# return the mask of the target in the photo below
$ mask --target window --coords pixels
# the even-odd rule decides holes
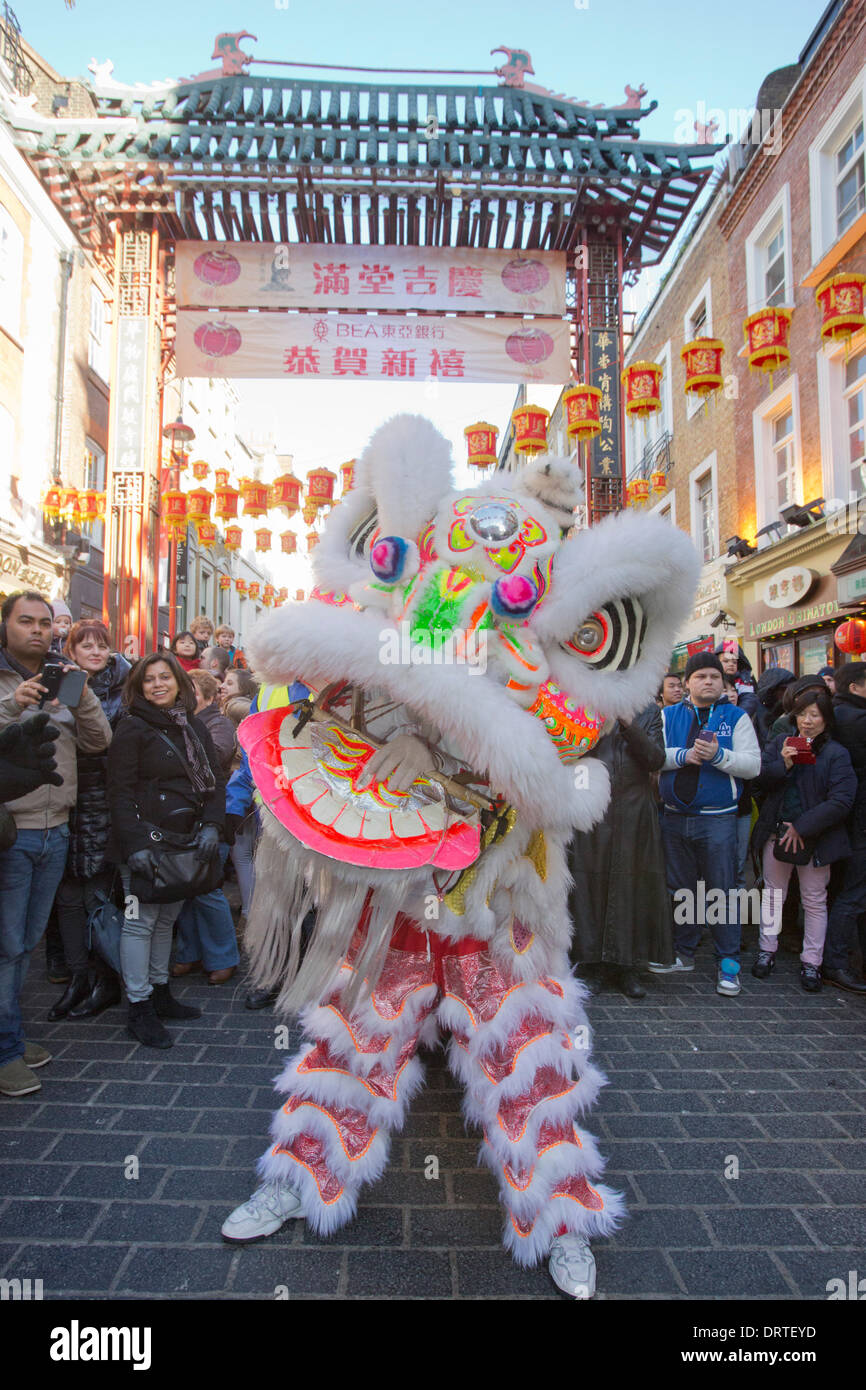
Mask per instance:
[[[766,261],[764,271],[764,303],[771,306],[783,303],[785,296],[785,240],[784,227],[780,222],[765,250]]]
[[[23,258],[24,240],[22,234],[6,208],[0,205],[0,323],[14,338],[19,338],[21,333],[21,309],[23,274]]]
[[[798,379],[796,375],[785,382],[762,403],[753,415],[753,437],[755,464],[755,487],[758,530],[779,519],[781,508],[803,501],[800,448],[799,399]]]
[[[683,343],[689,342],[699,337],[713,337],[712,317],[711,282],[708,278],[687,310],[683,322]],[[702,407],[702,398],[690,392],[686,405],[687,418],[691,419]]]
[[[866,189],[864,185],[864,123],[861,119],[836,153],[836,225],[837,235],[841,235],[866,208]]]
[[[676,525],[676,495],[672,489],[654,505],[650,508],[650,512],[660,517],[672,525]]]
[[[846,344],[827,345],[817,356],[821,454],[824,466],[822,493],[835,506],[827,506],[830,511],[866,496],[866,333],[862,332]]]
[[[811,236],[812,263],[816,268],[838,240],[850,231],[860,217],[866,214],[866,149],[864,145],[864,116],[866,112],[866,65],[844,95],[834,106],[834,110],[809,148]]]
[[[866,346],[856,356],[852,355],[845,365],[845,384],[844,395],[846,410],[847,442],[847,456],[849,467],[849,490],[859,497],[866,491],[866,480],[863,475],[866,470]]]
[[[786,184],[767,207],[746,239],[745,251],[747,295],[747,312],[752,313],[768,305],[791,305],[794,301],[791,260],[791,237],[790,186]]]
[[[698,306],[689,319],[689,340],[703,336],[707,336],[707,306],[705,300],[701,300]]]
[[[110,366],[110,333],[106,320],[106,305],[101,292],[95,284],[90,285],[90,311],[88,353],[88,364],[105,382],[109,382]]]
[[[106,486],[106,456],[104,450],[92,440],[85,439],[85,459],[84,490],[104,491]],[[102,519],[94,522],[83,524],[81,528],[82,535],[89,538],[94,548],[104,549],[104,537],[105,527]]]
[[[717,500],[717,475],[716,456],[715,452],[693,470],[690,476],[691,524],[692,536],[705,564],[716,558],[719,552]]]

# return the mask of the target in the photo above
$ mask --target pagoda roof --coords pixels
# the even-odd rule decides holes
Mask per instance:
[[[168,238],[501,247],[573,251],[585,229],[604,238],[622,228],[624,269],[633,271],[662,259],[709,176],[718,146],[673,144],[641,139],[637,123],[656,105],[597,108],[511,86],[382,84],[241,75],[203,75],[196,79],[131,86],[115,83],[106,64],[89,85],[94,109],[86,118],[37,114],[30,99],[0,96],[0,111],[17,143],[84,239],[104,242],[109,220],[147,214]]]

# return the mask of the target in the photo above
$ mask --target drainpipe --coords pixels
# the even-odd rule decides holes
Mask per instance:
[[[62,270],[58,346],[56,376],[55,407],[55,429],[53,481],[58,482],[61,476],[62,437],[62,419],[64,386],[69,284],[74,262],[74,252],[64,251],[60,258]]]

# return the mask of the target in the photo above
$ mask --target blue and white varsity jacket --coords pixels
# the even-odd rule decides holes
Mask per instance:
[[[758,776],[761,766],[761,753],[751,720],[744,710],[724,700],[698,713],[690,701],[685,700],[662,710],[667,755],[659,781],[659,794],[667,809],[687,814],[736,814],[744,782]],[[700,727],[717,736],[719,747],[714,758],[695,767],[685,763],[686,754],[695,741]],[[690,799],[683,799],[684,784],[694,783],[694,791]],[[678,776],[680,771],[692,773],[689,777]]]

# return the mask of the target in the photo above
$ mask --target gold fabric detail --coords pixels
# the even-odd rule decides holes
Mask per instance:
[[[442,897],[447,909],[455,915],[464,915],[466,908],[466,895],[476,878],[481,861],[486,850],[493,844],[508,835],[513,829],[516,822],[517,813],[512,806],[508,805],[501,808],[482,835],[480,852],[476,861],[461,873],[454,887]]]

